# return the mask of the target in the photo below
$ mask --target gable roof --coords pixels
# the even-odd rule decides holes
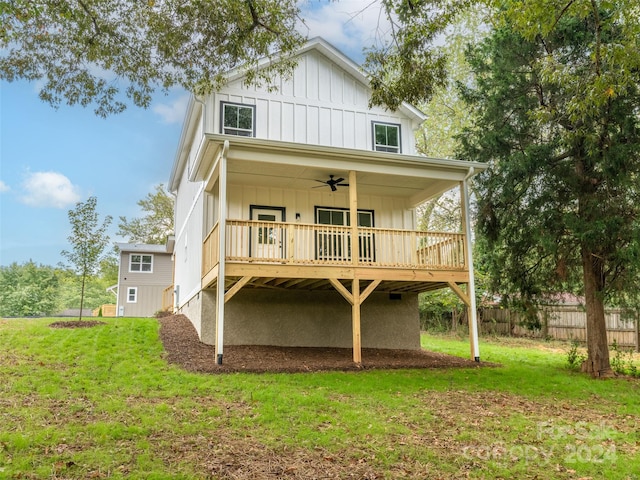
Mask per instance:
[[[313,37],[293,55],[299,57],[310,51],[317,51],[326,57],[333,63],[337,65],[354,78],[361,83],[369,87],[370,83],[366,74],[359,65],[345,54],[321,37]],[[420,123],[426,119],[426,115],[413,105],[403,102],[399,109],[403,113],[416,120]],[[244,71],[241,67],[232,70],[228,72],[227,77],[228,82],[232,82],[244,77]],[[259,64],[259,68],[268,64],[269,59],[263,59]],[[280,57],[277,55],[274,62]]]
[[[174,243],[175,245],[175,239],[173,235],[169,235],[166,243],[162,245],[158,244],[123,243],[116,243],[116,247],[122,252],[126,252],[170,254],[173,253]]]

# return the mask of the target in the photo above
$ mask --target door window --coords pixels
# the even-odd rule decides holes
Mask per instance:
[[[318,260],[350,261],[351,257],[350,246],[350,231],[345,229],[335,229],[327,228],[326,230],[318,229],[316,237],[316,252]],[[345,209],[322,207],[316,207],[316,223],[320,225],[343,226],[350,226],[350,211]],[[373,234],[369,232],[359,232],[359,260],[365,262],[374,260]],[[358,227],[373,227],[373,211],[361,210],[358,214]]]
[[[250,232],[250,256],[267,260],[280,259],[284,258],[285,253],[284,248],[285,226],[283,225],[285,212],[284,207],[265,207],[252,205],[250,208],[250,218],[260,223],[251,225]]]

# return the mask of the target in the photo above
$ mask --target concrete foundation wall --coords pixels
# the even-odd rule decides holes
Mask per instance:
[[[352,348],[351,306],[339,293],[331,291],[275,291],[246,289],[239,292],[225,305],[224,345],[262,345]],[[420,330],[417,294],[402,294],[400,299],[391,299],[389,294],[373,293],[361,306],[361,339],[363,348],[420,349]],[[202,342],[211,345],[215,344],[215,290],[205,290],[184,305],[180,312],[191,320]]]
[[[178,313],[182,314],[189,318],[200,338],[202,338],[201,331],[202,333],[201,322],[201,293],[192,298],[186,302],[178,309]]]
[[[206,344],[211,345],[215,345],[215,302],[216,294],[215,290],[205,290],[200,292],[186,302],[177,312],[189,318],[195,329],[201,341]]]
[[[239,292],[225,305],[225,345],[262,345],[352,348],[351,306],[339,293],[331,291],[312,292],[302,291],[286,291],[278,292],[247,289]],[[390,299],[388,294],[374,293],[361,306],[361,336],[363,348],[420,349],[420,332],[417,294],[403,294],[401,299]],[[212,316],[204,321],[215,323],[215,311]]]

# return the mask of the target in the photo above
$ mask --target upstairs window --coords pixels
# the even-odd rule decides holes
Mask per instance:
[[[400,153],[400,125],[384,123],[373,122],[373,135],[374,151]]]
[[[153,255],[131,254],[130,257],[130,263],[129,272],[140,272],[151,273],[153,270]]]
[[[254,125],[255,107],[250,105],[235,104],[229,103],[222,103],[222,122],[222,133],[230,135],[253,137],[255,136]]]

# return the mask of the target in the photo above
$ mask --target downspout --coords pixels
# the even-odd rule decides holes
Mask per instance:
[[[216,292],[216,364],[222,365],[224,344],[223,340],[224,332],[225,290],[225,271],[226,249],[226,225],[227,203],[227,156],[229,148],[229,141],[225,139],[220,158],[219,169],[219,211],[218,222],[219,244],[218,273]]]
[[[468,180],[475,172],[474,167],[470,167],[468,172],[463,181],[463,197],[465,216],[465,233],[467,254],[469,274],[468,292],[470,304],[470,313],[472,354],[473,358],[476,362],[480,362],[480,358],[478,334],[477,309],[475,290],[475,277],[474,273],[472,249],[471,232],[471,227]]]

